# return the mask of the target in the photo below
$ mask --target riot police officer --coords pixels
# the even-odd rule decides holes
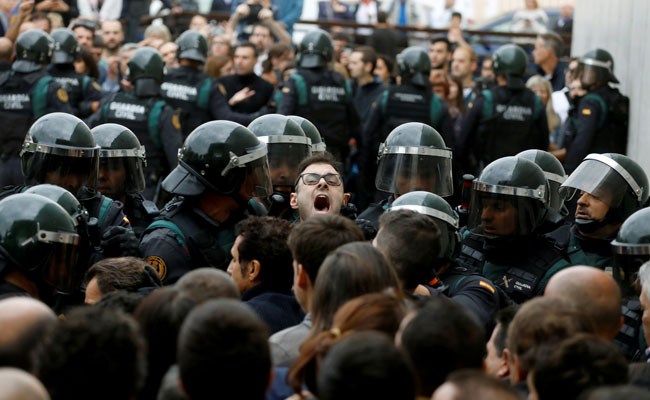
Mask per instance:
[[[542,294],[548,281],[553,274],[569,265],[561,249],[553,241],[538,234],[537,231],[544,221],[549,207],[549,190],[547,181],[541,168],[529,160],[518,157],[505,157],[489,163],[472,185],[471,206],[467,231],[463,238],[461,251],[457,261],[468,270],[480,271],[508,294],[516,303],[521,303],[536,295]]]
[[[375,181],[375,186],[378,190],[389,193],[389,196],[378,203],[372,205],[359,215],[358,221],[369,221],[378,230],[380,215],[389,208],[393,200],[404,194],[414,191],[424,191],[431,192],[443,197],[453,195],[452,168],[452,151],[446,145],[441,135],[433,128],[426,124],[417,122],[401,124],[391,132],[380,147],[378,156],[379,160]]]
[[[363,208],[373,199],[374,189],[373,181],[377,171],[375,155],[379,146],[385,139],[390,132],[400,125],[409,122],[417,122],[429,125],[442,135],[443,140],[450,148],[454,146],[453,126],[446,104],[432,91],[429,81],[429,76],[431,68],[431,62],[427,52],[418,47],[409,47],[396,56],[401,80],[401,85],[390,85],[372,106],[370,116],[364,127],[359,165],[360,175],[359,206]]]
[[[610,53],[601,49],[596,49],[588,52],[580,58],[577,72],[579,81],[582,89],[587,91],[586,95],[576,99],[577,105],[577,113],[574,117],[570,130],[566,137],[566,158],[564,163],[567,172],[572,173],[584,157],[591,153],[601,153],[608,152],[625,154],[627,145],[627,135],[629,108],[629,99],[608,83],[619,83],[614,74],[614,61]]]
[[[2,122],[0,129],[0,186],[11,185],[18,185],[22,183],[22,177],[19,158],[20,146],[27,132],[34,121],[45,114],[58,111],[65,112],[72,112],[68,100],[68,93],[48,75],[44,67],[50,62],[53,50],[53,41],[44,31],[33,29],[22,33],[18,38],[15,45],[15,60],[10,70],[0,74],[0,118]]]
[[[311,141],[297,123],[285,116],[277,114],[268,114],[255,119],[247,128],[256,135],[259,140],[267,144],[269,164],[273,188],[273,194],[270,200],[269,215],[283,218],[294,221],[299,218],[290,207],[290,196],[294,189],[299,173],[298,167],[302,160],[311,155]]]
[[[467,307],[485,326],[491,325],[495,312],[500,308],[500,297],[496,287],[485,277],[476,271],[469,271],[454,260],[460,250],[459,217],[442,197],[426,191],[413,191],[401,196],[390,205],[388,211],[409,210],[431,217],[440,231],[441,255],[437,260],[432,261],[432,272],[428,282],[422,282],[422,284],[457,301]]]
[[[163,75],[164,63],[158,51],[148,47],[137,49],[128,63],[128,79],[133,85],[132,93],[120,91],[114,94],[100,104],[100,109],[88,119],[88,125],[94,127],[102,123],[115,123],[125,126],[135,133],[139,141],[147,150],[147,165],[145,169],[145,181],[146,187],[143,193],[144,197],[157,203],[159,196],[159,187],[162,180],[177,163],[177,153],[182,143],[182,136],[179,116],[174,111],[160,96],[160,86],[163,81]]]
[[[311,150],[312,154],[324,154],[327,150],[326,145],[318,130],[315,125],[308,120],[302,117],[294,115],[291,115],[287,117],[297,123],[302,129],[305,134],[311,141]]]
[[[103,194],[111,199],[120,201],[124,206],[124,211],[135,233],[139,237],[145,229],[160,212],[153,202],[144,198],[142,192],[145,187],[144,170],[146,163],[145,147],[141,146],[135,134],[124,126],[109,123],[100,125],[91,130],[96,142],[100,147],[100,163],[98,173],[98,190]]]
[[[493,68],[497,78],[498,86],[492,89],[482,91],[480,96],[468,105],[468,110],[462,124],[460,136],[456,148],[463,170],[470,173],[481,170],[484,166],[501,157],[514,155],[524,150],[531,149],[547,150],[549,142],[547,122],[543,104],[537,95],[525,87],[523,79],[528,63],[528,58],[524,50],[516,45],[508,44],[497,49],[493,56]]]
[[[620,285],[622,296],[622,314],[624,321],[620,331],[614,340],[615,344],[622,350],[631,363],[648,357],[643,354],[648,344],[640,345],[645,337],[641,332],[643,310],[639,301],[640,291],[637,274],[642,264],[650,260],[650,209],[645,208],[637,211],[627,218],[619,230],[616,238],[610,243],[613,254],[613,277]]]
[[[345,162],[350,151],[348,142],[352,136],[356,136],[360,125],[359,116],[354,106],[344,78],[338,73],[329,69],[328,65],[333,59],[333,43],[329,34],[323,30],[315,29],[305,35],[299,46],[299,52],[297,60],[298,67],[295,73],[291,75],[282,92],[282,98],[278,107],[278,113],[285,115],[299,115],[313,123],[327,142],[328,150],[339,160]]]
[[[60,205],[40,195],[23,193],[14,195],[0,201],[0,299],[13,296],[23,296],[28,295],[41,300],[51,306],[55,305],[53,293],[70,293],[79,288],[85,270],[78,265],[79,237],[76,231],[73,219]]]
[[[612,258],[609,243],[616,235],[622,223],[633,213],[643,207],[649,196],[648,179],[642,168],[630,158],[619,154],[608,153],[604,154],[589,154],[561,186],[561,191],[566,191],[569,199],[577,196],[577,205],[574,224],[552,232],[548,235],[566,247],[569,259],[573,265],[587,265],[605,269],[611,266]]]
[[[236,236],[234,230],[236,223],[247,217],[250,200],[254,197],[265,199],[273,192],[267,158],[267,147],[248,129],[236,123],[228,121],[213,121],[201,125],[189,135],[179,153],[179,164],[165,179],[162,184],[165,190],[177,196],[164,207],[159,218],[150,225],[142,236],[140,247],[142,255],[158,272],[165,284],[170,284],[192,269],[202,267],[212,267],[226,270],[231,258],[230,251]]]
[[[69,98],[69,103],[74,114],[80,118],[85,118],[97,110],[102,96],[99,84],[94,80],[88,76],[75,72],[74,62],[80,57],[81,48],[72,30],[65,28],[60,28],[53,31],[51,35],[54,42],[54,51],[52,59],[52,64],[49,69],[49,74],[67,91]]]

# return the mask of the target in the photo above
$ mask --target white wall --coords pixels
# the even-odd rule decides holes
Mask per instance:
[[[615,62],[614,72],[620,83],[619,91],[630,97],[630,114],[628,141],[628,155],[641,164],[646,173],[650,175],[650,135],[648,123],[650,100],[650,43],[647,39],[650,35],[650,0],[578,0],[576,4],[571,52],[572,56],[579,56],[594,48],[601,48],[611,52]]]

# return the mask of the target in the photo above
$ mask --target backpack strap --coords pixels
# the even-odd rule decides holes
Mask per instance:
[[[442,110],[443,108],[441,98],[434,93],[431,93],[432,97],[431,96],[430,113],[430,122],[432,127],[436,127],[440,125],[439,124],[442,114]]]
[[[143,235],[148,232],[161,228],[165,228],[173,232],[174,236],[177,241],[183,248],[187,248],[186,244],[186,240],[185,236],[178,226],[170,220],[162,219],[158,219],[153,222],[147,227],[143,233]]]
[[[491,119],[493,114],[493,95],[491,91],[489,90],[484,90],[481,92],[484,98],[482,113],[482,118],[487,121]]]
[[[83,76],[82,83],[82,93],[85,93],[87,87],[91,80],[92,79],[88,76]]]
[[[592,99],[597,100],[601,107],[601,115],[598,122],[598,129],[602,128],[604,125],[606,121],[608,108],[606,103],[600,95],[593,93],[589,93],[583,97],[585,98],[583,99]]]
[[[212,81],[210,78],[206,78],[201,84],[198,92],[197,101],[197,105],[200,109],[204,110],[208,109],[208,106],[210,97],[210,93],[212,85]]]
[[[533,113],[535,121],[536,120],[541,117],[542,114],[545,110],[544,106],[539,96],[535,94],[535,99]]]
[[[390,93],[389,90],[391,89],[386,89],[388,90],[385,90],[381,98],[381,106],[382,114],[385,115],[387,111],[387,105]]]
[[[162,100],[156,101],[151,109],[148,120],[148,124],[150,136],[154,144],[158,149],[162,149],[162,145],[160,137],[159,124],[160,116],[164,107],[167,104]]]
[[[298,95],[298,106],[306,106],[308,102],[308,98],[307,85],[304,79],[299,73],[294,73],[289,77],[294,80],[296,86],[296,90]]]
[[[98,217],[98,226],[102,227],[105,219],[107,215],[112,203],[113,203],[113,200],[105,196],[103,196],[102,202],[100,206]]]
[[[52,76],[47,75],[40,78],[37,82],[33,90],[32,95],[33,108],[34,118],[38,118],[45,114],[47,106],[47,97],[49,85],[53,80]]]

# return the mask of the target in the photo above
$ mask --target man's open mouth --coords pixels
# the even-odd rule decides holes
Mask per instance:
[[[324,194],[320,194],[318,195],[317,195],[314,201],[314,208],[317,212],[326,213],[329,211],[330,207],[330,201],[328,196]]]

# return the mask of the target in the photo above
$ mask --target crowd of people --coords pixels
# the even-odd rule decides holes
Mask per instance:
[[[314,28],[298,40],[292,32],[303,2],[294,0],[264,0],[163,3],[176,25],[153,22],[136,42],[119,16],[142,5],[118,2],[79,2],[73,7],[64,0],[25,1],[2,9],[0,51],[0,399],[338,399],[587,399],[650,399],[650,183],[643,167],[626,155],[628,99],[617,90],[613,56],[601,48],[567,59],[563,34],[571,31],[570,7],[563,8],[561,23],[552,28],[533,0],[514,22],[539,34],[532,46],[508,42],[481,59],[462,31],[462,17],[447,0],[444,8],[427,15],[450,29],[447,34],[405,36],[393,28],[422,17],[415,1],[360,1],[355,7],[335,0],[322,2],[318,18],[329,21],[355,20],[364,26]],[[230,19],[220,26],[205,18],[208,11],[230,12]],[[188,10],[200,11],[180,25]]]

